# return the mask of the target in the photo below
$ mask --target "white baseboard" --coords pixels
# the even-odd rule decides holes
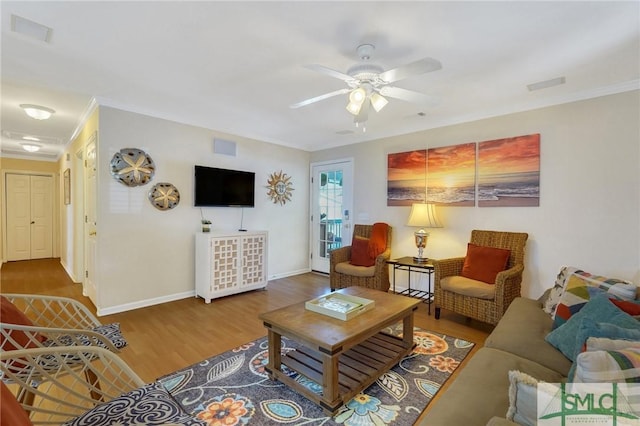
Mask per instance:
[[[298,275],[306,273],[311,272],[311,268],[306,268],[304,269],[297,270],[295,271],[291,271],[279,274],[270,275],[268,278],[269,280],[273,280],[277,279],[282,278]]]
[[[160,304],[184,299],[190,297],[196,297],[195,291],[195,290],[170,295],[123,304],[114,306],[107,308],[97,308],[97,316],[104,316],[141,308]],[[273,280],[310,272],[310,269],[301,269],[301,270],[286,272],[287,273],[276,274],[269,276],[269,280]]]
[[[97,308],[97,315],[100,316],[109,315],[141,308],[160,304],[184,299],[190,297],[195,297],[195,288],[194,290],[165,296],[128,303],[107,308]]]

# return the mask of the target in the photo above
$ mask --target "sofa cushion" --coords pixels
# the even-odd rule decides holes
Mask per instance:
[[[370,256],[369,251],[369,239],[361,237],[356,236],[352,241],[351,250],[351,257],[350,264],[357,266],[362,266],[367,267],[375,265],[375,257]]]
[[[498,324],[485,341],[484,346],[503,350],[538,363],[565,376],[567,375],[571,367],[571,362],[560,352],[545,341],[545,337],[551,330],[552,320],[542,309],[541,303],[535,300],[519,297],[513,301]]]
[[[572,316],[568,321],[548,334],[545,339],[549,343],[558,349],[568,358],[573,362],[583,343],[583,341],[577,343],[577,337],[582,318],[588,317],[595,322],[605,323],[609,323],[626,328],[631,328],[638,327],[639,322],[634,318],[620,309],[610,301],[607,294],[603,294],[594,297],[576,314]]]
[[[464,262],[461,274],[464,277],[484,282],[490,284],[494,284],[498,273],[505,270],[511,251],[506,249],[480,246],[468,243],[467,253]]]
[[[451,276],[440,279],[440,283],[441,289],[467,296],[489,300],[493,300],[495,296],[495,286],[484,282],[475,280],[461,276]]]
[[[428,411],[418,424],[429,426],[473,425],[485,425],[493,416],[504,417],[509,407],[508,387],[509,383],[508,374],[510,370],[524,371],[540,380],[555,383],[563,381],[563,375],[534,362],[497,349],[484,347],[477,352],[466,364],[443,396],[439,398],[436,404],[427,406]]]
[[[369,267],[353,265],[348,262],[339,262],[335,267],[336,272],[348,275],[362,277],[373,277],[375,273],[375,266],[369,266]]]

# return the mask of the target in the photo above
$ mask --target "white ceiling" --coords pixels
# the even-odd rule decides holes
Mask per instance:
[[[14,156],[21,151],[18,136],[33,135],[46,139],[41,151],[24,158],[56,159],[94,103],[118,108],[311,151],[353,143],[638,88],[640,76],[640,3],[607,1],[413,2],[217,2],[143,1],[131,2],[1,1],[2,156]],[[289,109],[291,103],[346,87],[343,81],[306,69],[304,65],[319,64],[343,72],[358,61],[355,48],[364,42],[376,45],[373,60],[387,70],[428,56],[440,60],[443,69],[403,80],[394,85],[439,97],[439,104],[427,108],[392,99],[384,111],[371,113],[364,132],[353,125],[353,117],[345,110],[347,95],[338,96],[298,109]],[[54,29],[49,42],[36,41],[11,31],[11,15],[16,15]],[[29,119],[18,106],[23,103],[38,104],[57,110],[48,122]],[[567,84],[531,92],[526,85],[563,76]]]

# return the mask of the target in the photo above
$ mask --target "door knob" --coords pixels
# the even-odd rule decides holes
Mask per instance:
[[[32,221],[29,223],[34,224],[35,224],[35,221]]]

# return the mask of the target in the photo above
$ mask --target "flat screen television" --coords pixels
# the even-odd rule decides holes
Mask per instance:
[[[194,205],[202,207],[254,207],[255,183],[255,173],[243,171],[214,168],[195,165],[195,198]]]

